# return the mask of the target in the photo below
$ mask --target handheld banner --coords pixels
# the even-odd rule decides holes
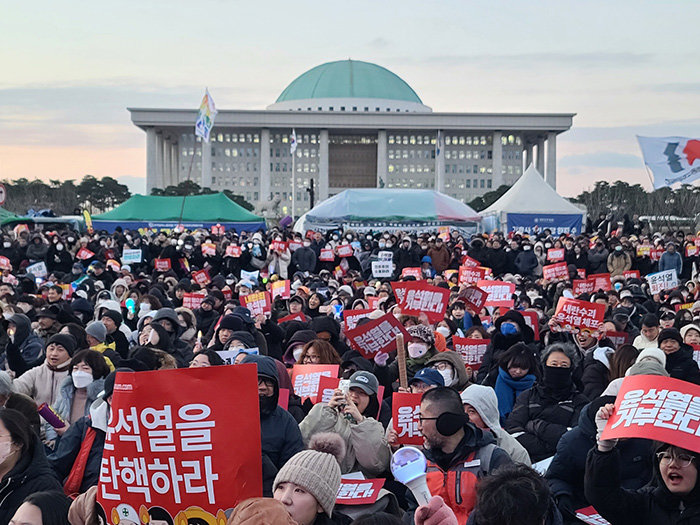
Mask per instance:
[[[171,261],[168,257],[164,259],[156,259],[154,260],[154,264],[155,270],[163,272],[165,272],[171,269]]]
[[[26,273],[30,273],[36,277],[40,278],[44,278],[48,275],[48,271],[46,265],[44,261],[39,262],[35,263],[26,267]]]
[[[612,288],[611,282],[610,273],[603,273],[599,274],[592,274],[587,277],[594,280],[594,292],[601,290],[606,291],[610,291]]]
[[[576,511],[576,518],[589,525],[611,525],[608,521],[603,518],[595,509],[593,506],[588,506],[590,507],[583,508]]]
[[[263,292],[252,293],[243,297],[244,306],[250,310],[252,317],[262,314],[269,314],[271,311],[271,304],[269,292]]]
[[[421,280],[422,278],[422,271],[420,267],[407,267],[402,270],[401,276],[402,278],[411,276],[415,278],[417,280]]]
[[[678,287],[678,277],[674,268],[670,270],[668,270],[647,275],[646,279],[649,284],[649,292],[653,295],[657,294],[664,290],[674,289],[674,288]]]
[[[209,273],[207,269],[201,269],[203,270],[196,271],[191,273],[192,280],[201,286],[205,286],[211,282],[211,277],[210,279]]]
[[[586,269],[582,268],[577,268],[577,274],[580,280],[581,279],[586,279]]]
[[[453,337],[453,341],[454,349],[462,358],[466,366],[470,367],[475,371],[479,369],[483,361],[485,354],[489,344],[489,339],[476,339],[454,336]]]
[[[292,369],[292,374],[291,378],[295,394],[304,400],[309,398],[315,403],[319,388],[319,381],[321,376],[337,378],[339,371],[339,365],[295,364]]]
[[[565,255],[565,248],[552,248],[548,249],[547,256],[547,260],[554,262],[564,261]]]
[[[407,340],[411,338],[402,324],[396,318],[393,314],[386,314],[378,319],[371,321],[346,332],[346,336],[351,345],[356,349],[367,359],[373,359],[374,355],[380,352],[390,352],[396,350],[396,335],[402,333]]]
[[[392,420],[393,428],[396,432],[398,437],[396,443],[404,445],[423,445],[423,437],[418,428],[419,420],[420,408],[422,393],[404,393],[394,392],[392,400]]]
[[[418,316],[423,312],[427,317],[431,323],[436,323],[443,319],[445,315],[449,301],[450,291],[444,288],[433,286],[421,281],[415,281],[411,282],[400,282],[392,283],[392,288],[395,294],[402,313],[408,315]]]
[[[0,257],[0,269],[5,270],[12,270],[12,266],[10,261],[7,257],[1,256]]]
[[[355,328],[360,320],[369,316],[370,313],[375,310],[369,309],[356,309],[354,310],[345,310],[343,313],[343,320],[346,332]]]
[[[616,348],[625,344],[628,344],[630,340],[630,336],[627,332],[611,331],[612,332],[607,332],[603,335],[607,338],[614,344]]]
[[[290,321],[294,321],[294,320],[302,322],[306,322],[306,319],[303,314],[299,313],[295,313],[297,314],[291,314],[281,318],[277,320],[278,324],[279,324]]]
[[[476,314],[480,313],[484,306],[488,297],[488,293],[485,291],[475,286],[471,286],[460,293],[458,299],[464,301],[467,308]]]
[[[641,278],[640,271],[638,270],[629,270],[623,272],[623,276],[626,280],[631,279],[639,279]]]
[[[206,293],[200,292],[195,292],[191,293],[184,293],[182,303],[182,307],[188,308],[192,310],[196,309],[200,307],[202,302],[206,296]]]
[[[562,330],[574,333],[585,332],[593,333],[599,330],[602,324],[605,313],[605,305],[570,298],[560,297],[555,311],[554,320],[560,324]]]
[[[564,262],[559,262],[559,263],[543,266],[542,270],[544,279],[549,281],[562,280],[569,280],[569,274],[567,264]]]
[[[458,284],[460,285],[471,284],[475,284],[482,280],[486,277],[487,273],[486,268],[480,267],[472,267],[464,265],[459,267],[459,271]]]
[[[383,485],[386,480],[384,478],[374,479],[349,479],[341,478],[341,484],[338,491],[336,499],[336,504],[353,505],[370,505],[375,503],[378,497],[380,491]]]
[[[393,273],[393,262],[390,260],[380,260],[378,261],[372,261],[371,266],[372,276],[376,278],[390,278]]]
[[[343,244],[345,245],[341,245],[337,246],[336,251],[338,256],[342,258],[345,258],[353,256],[354,252],[353,247],[349,244]]]
[[[574,279],[572,286],[572,292],[574,296],[579,296],[583,294],[591,294],[595,292],[595,279]]]
[[[332,249],[328,248],[324,248],[320,250],[319,260],[322,261],[327,262],[331,262],[335,260],[335,256]]]
[[[76,254],[76,258],[82,260],[86,260],[91,258],[95,256],[94,252],[93,252],[86,248],[82,247],[81,247],[79,251]]]
[[[539,319],[538,315],[536,311],[529,310],[525,310],[520,312],[523,316],[526,323],[534,332],[534,340],[539,342],[540,338],[539,323]]]
[[[515,284],[501,281],[496,281],[482,280],[477,283],[477,287],[486,291],[488,296],[484,306],[494,306],[512,308],[514,304],[512,297],[515,290]]]
[[[473,268],[480,267],[481,263],[477,260],[472,258],[465,254],[462,258],[461,263],[461,265],[469,268]]]
[[[242,254],[242,250],[241,246],[232,245],[228,245],[226,249],[225,254],[226,257],[239,258],[240,258],[241,254]]]
[[[273,302],[278,296],[282,299],[289,299],[291,295],[290,281],[288,280],[274,281],[271,286],[271,293]]]

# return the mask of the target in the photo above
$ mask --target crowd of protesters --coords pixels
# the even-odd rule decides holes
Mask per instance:
[[[98,524],[95,498],[116,370],[146,371],[172,368],[226,366],[217,351],[238,350],[235,363],[255,363],[258,373],[264,497],[243,502],[231,512],[227,523],[368,524],[485,525],[578,523],[576,510],[592,505],[612,524],[700,523],[700,485],[697,481],[700,453],[642,439],[602,440],[599,434],[612,413],[620,382],[627,375],[659,375],[700,384],[700,373],[691,345],[700,344],[700,288],[694,279],[698,269],[694,235],[684,232],[651,233],[645,224],[624,223],[615,229],[603,216],[580,235],[554,233],[467,235],[457,231],[417,233],[339,230],[301,234],[277,229],[247,233],[217,231],[81,233],[16,229],[2,233],[0,252],[5,267],[0,285],[0,401],[0,524]],[[389,469],[392,452],[400,446],[391,423],[391,394],[400,390],[422,394],[419,425],[428,462],[429,505],[418,506],[410,491],[393,480]],[[391,313],[406,327],[408,389],[399,386],[399,367],[395,351],[366,359],[345,338],[342,311],[368,309],[367,321]],[[551,319],[560,297],[574,298],[572,283],[582,269],[588,274],[610,273],[612,286],[576,298],[605,305],[604,331],[597,334],[564,332]],[[493,277],[514,284],[513,306],[472,311],[461,297],[458,270],[467,256],[490,269]],[[337,389],[329,401],[312,404],[291,393],[287,410],[277,405],[280,388],[291,389],[289,371],[294,364],[338,364],[349,390]],[[405,268],[419,268],[422,280],[451,291],[445,318],[432,324],[425,317],[402,314],[390,283],[417,277],[401,277]],[[388,479],[372,508],[335,505],[342,474],[356,473]],[[252,315],[240,298],[267,289],[277,280],[290,280],[291,298],[274,300],[270,315]],[[488,349],[477,373],[466,365],[453,346],[454,336],[488,340]],[[570,278],[547,282],[542,276],[549,249],[563,248]],[[651,295],[645,275],[674,268],[680,286]],[[387,251],[395,269],[392,277],[379,279],[372,276],[372,261],[386,260]],[[36,409],[45,404],[67,424],[57,429],[39,416]],[[521,312],[534,312],[539,320],[539,340]],[[205,292],[195,310],[182,303],[187,294]],[[615,344],[605,332],[627,333],[627,342]],[[530,466],[541,460],[551,461],[543,476]],[[209,281],[200,285],[192,273],[206,268]],[[123,261],[124,250],[140,250],[140,258]],[[339,246],[352,246],[350,257],[338,257]]]

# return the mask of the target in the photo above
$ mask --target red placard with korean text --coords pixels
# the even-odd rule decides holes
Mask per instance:
[[[379,302],[381,298],[376,296],[370,296],[366,298],[368,305],[371,310],[375,310],[379,308]]]
[[[338,256],[342,258],[351,257],[354,253],[353,247],[349,244],[343,244],[345,245],[341,245],[337,246],[336,251]]]
[[[641,275],[639,270],[629,270],[623,272],[623,276],[626,280],[629,279],[641,279]]]
[[[273,240],[270,245],[270,249],[279,253],[280,252],[284,252],[287,248],[287,242],[283,241]]]
[[[471,286],[460,293],[457,299],[464,301],[466,307],[474,313],[480,313],[483,308],[488,297],[488,292],[475,286]]]
[[[603,321],[605,312],[605,305],[596,303],[563,297],[560,297],[556,309],[555,314],[553,318],[558,322],[562,330],[577,333],[583,331],[587,331],[591,333],[598,331]]]
[[[552,248],[548,249],[547,256],[547,260],[554,262],[564,261],[565,255],[565,248]]]
[[[201,246],[201,251],[204,256],[212,256],[216,255],[216,244],[212,243],[203,243]]]
[[[661,257],[665,250],[663,249],[653,249],[650,253],[650,257],[652,261],[659,261]]]
[[[5,270],[12,270],[12,266],[10,261],[7,257],[1,256],[0,257],[0,269]]]
[[[412,282],[396,282],[391,284],[393,289],[402,313],[408,315],[418,316],[422,313],[426,315],[428,319],[432,324],[444,319],[449,301],[450,291],[444,288],[433,286],[421,281],[414,281]]]
[[[311,400],[314,404],[319,403],[328,403],[332,397],[334,391],[338,388],[340,379],[337,377],[320,376],[318,385],[318,389],[316,398]],[[377,395],[377,400],[382,400],[385,388],[383,385],[379,385]],[[379,403],[378,411],[375,418],[378,420],[382,403]]]
[[[560,262],[555,264],[543,266],[542,270],[544,279],[549,281],[562,280],[569,280],[569,274],[567,264],[564,262]]]
[[[583,508],[576,511],[576,518],[586,524],[591,525],[610,525],[610,523],[606,520],[597,512],[593,506],[588,506],[590,507]]]
[[[392,396],[392,421],[393,427],[398,437],[396,443],[404,445],[423,445],[423,437],[421,433],[418,429],[420,409],[422,393],[405,393],[395,392]]]
[[[271,283],[271,294],[273,302],[277,297],[284,299],[289,299],[291,295],[290,280],[279,280]]]
[[[592,274],[587,277],[594,280],[594,291],[597,292],[598,290],[609,291],[612,289],[611,281],[609,273],[603,273],[599,274]]]
[[[299,313],[294,313],[296,314],[291,314],[278,319],[277,323],[279,324],[290,321],[295,321],[306,322],[306,319],[303,314]]]
[[[595,279],[575,279],[572,284],[572,292],[574,296],[579,296],[583,294],[592,294],[595,290]]]
[[[291,379],[295,394],[302,398],[302,400],[310,398],[314,403],[318,394],[320,377],[325,376],[332,378],[337,378],[339,371],[339,365],[307,364],[296,364],[293,366]]]
[[[195,506],[208,523],[225,522],[225,511],[248,498],[262,495],[262,474],[257,379],[257,370],[254,363],[234,366],[117,373],[111,405],[111,416],[102,456],[97,499],[110,525],[124,524],[124,510],[138,519],[139,508],[163,507],[175,523],[187,522],[187,511]],[[246,432],[230,432],[230,399],[236,399],[236,421]],[[177,385],[178,396],[173,396],[173,385]]]
[[[695,452],[700,452],[700,414],[700,386],[682,380],[660,376],[635,375],[625,377],[616,398],[614,415],[609,419],[601,438],[607,440],[625,438],[641,438],[668,443]]]
[[[202,302],[206,296],[206,293],[198,292],[192,293],[184,293],[182,301],[182,306],[193,310],[199,308]]]
[[[242,255],[242,250],[241,246],[233,245],[229,245],[226,249],[225,256],[228,257],[238,258]]]
[[[471,267],[463,265],[459,267],[459,274],[458,281],[459,285],[470,284],[475,284],[486,277],[487,273],[486,268],[480,267]]]
[[[586,279],[587,273],[585,269],[583,268],[577,268],[577,274],[579,279]]]
[[[405,267],[407,268],[403,268],[401,275],[402,278],[411,276],[418,280],[422,279],[422,271],[420,267]]]
[[[603,335],[606,337],[614,344],[616,348],[629,343],[630,339],[630,335],[626,332],[614,331],[610,331],[612,332],[607,332]]]
[[[330,248],[324,248],[320,250],[319,260],[322,261],[327,262],[331,262],[335,260],[335,256],[332,249]]]
[[[291,252],[295,251],[303,246],[302,242],[294,241],[289,241],[288,243],[288,247]]]
[[[154,266],[155,270],[164,272],[170,270],[171,268],[171,261],[168,257],[164,259],[154,259]]]
[[[379,495],[381,489],[386,480],[384,478],[374,479],[363,479],[365,480],[341,478],[341,482],[336,499],[336,504],[353,505],[370,505],[375,503]]]
[[[475,371],[479,369],[483,361],[484,356],[489,344],[489,339],[476,339],[453,336],[453,340],[454,350],[459,353],[464,361],[465,365],[470,367]]]
[[[284,388],[280,388],[279,391],[278,405],[285,410],[288,410],[289,403],[290,393],[289,389]]]
[[[537,342],[540,340],[539,325],[539,317],[536,311],[529,310],[525,310],[520,312],[523,316],[526,323],[534,332],[534,338]]]
[[[495,306],[511,308],[513,307],[514,303],[512,296],[515,290],[515,284],[501,281],[496,281],[482,280],[477,283],[477,287],[484,290],[489,294],[485,303],[485,306]]]
[[[369,316],[370,313],[374,311],[373,309],[356,309],[354,310],[345,310],[343,313],[343,320],[345,328],[345,331],[354,329],[357,325],[360,320]]]
[[[410,336],[402,324],[396,318],[393,314],[385,314],[381,318],[371,321],[346,332],[346,336],[351,345],[361,353],[366,359],[372,359],[379,352],[390,352],[396,350],[396,335],[402,332],[405,340],[409,340]]]
[[[249,309],[253,317],[260,314],[269,314],[271,311],[271,301],[269,292],[264,291],[262,292],[252,293],[243,297],[243,306]]]
[[[81,260],[86,260],[92,258],[95,254],[87,248],[81,247],[79,251],[77,252],[76,257],[77,258]]]
[[[480,267],[481,263],[477,260],[472,258],[465,254],[462,258],[461,263],[462,266],[474,268],[475,267]]]
[[[201,286],[205,286],[211,282],[211,278],[207,269],[201,269],[203,270],[196,271],[191,273],[192,280]]]

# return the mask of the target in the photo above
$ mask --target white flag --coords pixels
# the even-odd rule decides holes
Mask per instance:
[[[675,183],[690,183],[700,177],[700,140],[681,137],[637,137],[643,155],[645,164],[649,167],[653,174],[654,189],[670,186]]]
[[[214,126],[214,122],[217,112],[214,102],[207,89],[200,105],[199,111],[195,126],[195,135],[200,137],[207,142],[209,142],[210,134],[211,130]]]
[[[290,151],[292,155],[294,154],[297,148],[297,140],[295,130],[293,128],[290,140]]]

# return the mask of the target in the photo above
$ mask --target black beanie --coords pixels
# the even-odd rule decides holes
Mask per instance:
[[[117,327],[121,325],[123,318],[121,313],[113,310],[107,309],[105,309],[102,314],[102,317],[109,317],[114,322]]]
[[[77,341],[72,335],[68,334],[63,334],[59,333],[54,335],[48,340],[47,347],[51,344],[54,343],[63,347],[68,353],[72,357],[75,352],[77,345]]]
[[[678,341],[679,345],[683,345],[683,339],[678,331],[674,328],[666,328],[661,330],[658,337],[657,341],[660,346],[665,339],[672,339]]]

